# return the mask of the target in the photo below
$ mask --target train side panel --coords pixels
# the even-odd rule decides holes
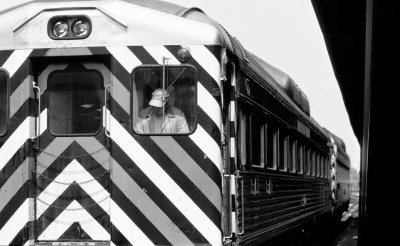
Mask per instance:
[[[288,104],[295,108],[294,103],[289,100],[283,103],[273,95],[284,93],[279,90],[275,91],[271,81],[265,81],[273,92],[268,91],[250,77],[239,71],[236,77],[236,91],[234,101],[237,107],[235,118],[235,148],[237,151],[235,157],[237,171],[235,172],[236,190],[235,210],[237,211],[237,227],[238,243],[243,245],[259,243],[300,228],[313,221],[320,216],[329,213],[331,209],[330,195],[331,191],[330,181],[329,148],[327,144],[328,138],[314,121],[306,121],[298,116],[305,113],[295,113],[286,106]]]

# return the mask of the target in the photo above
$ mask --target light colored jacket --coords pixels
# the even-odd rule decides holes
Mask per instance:
[[[177,108],[172,106],[167,106],[166,113],[162,123],[161,129],[161,133],[188,133],[189,131],[188,125],[185,116],[183,112]],[[139,114],[139,121],[134,128],[135,133],[158,133],[151,127],[150,120],[152,116],[153,111],[153,107],[149,106],[141,111]]]

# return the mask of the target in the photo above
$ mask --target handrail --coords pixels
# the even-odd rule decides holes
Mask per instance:
[[[244,219],[245,221],[244,212],[244,180],[242,177],[241,182],[241,204],[242,210],[241,208],[242,212],[241,210],[242,218],[242,223],[241,221],[242,226],[241,231],[238,232],[238,235],[240,235],[244,234],[245,230]]]
[[[40,95],[41,95],[40,91],[40,87],[37,86],[35,81],[32,81],[33,90],[37,90],[38,110],[38,115],[36,119],[35,135],[35,139],[37,140],[37,147],[39,147],[39,138],[38,138],[40,134],[41,126],[40,128],[41,116],[41,104]]]
[[[233,235],[234,231],[232,227],[232,214],[231,210],[232,206],[232,195],[231,197],[232,189],[232,184],[231,186],[232,179],[231,175],[224,172],[223,175],[225,183],[226,187],[229,187],[230,188],[228,193],[229,195],[227,207],[228,209],[226,217],[230,218],[229,223],[230,234],[226,236],[223,237],[223,242],[225,242],[225,241],[233,238]],[[229,181],[225,181],[226,179]]]
[[[112,84],[108,84],[105,88],[104,97],[104,111],[105,109],[104,115],[104,119],[105,135],[110,138],[110,134],[108,130],[109,125],[108,118],[110,117],[107,117],[107,93],[108,89],[111,85]]]

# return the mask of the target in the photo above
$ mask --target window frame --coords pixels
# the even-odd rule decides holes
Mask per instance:
[[[78,137],[85,136],[95,136],[102,132],[105,127],[104,126],[104,108],[103,110],[105,98],[104,97],[105,92],[104,79],[103,75],[100,70],[92,69],[86,69],[82,70],[55,70],[51,72],[48,76],[46,81],[48,90],[47,96],[48,104],[47,129],[47,130],[50,134],[51,135],[57,137],[71,137],[80,136]],[[56,73],[65,73],[67,72],[92,72],[97,73],[100,77],[100,83],[101,95],[100,109],[101,107],[100,121],[100,125],[99,129],[95,132],[91,133],[81,133],[61,134],[52,132],[51,127],[51,108],[52,106],[50,102],[51,92],[50,78]]]
[[[311,176],[311,168],[312,162],[311,164],[312,160],[311,155],[312,157],[311,152],[311,148],[307,143],[305,146],[305,157],[304,174],[310,176]]]
[[[279,130],[279,141],[278,139],[279,145],[279,149],[278,154],[279,152],[278,159],[278,170],[283,172],[287,172],[288,170],[288,163],[289,159],[288,157],[289,139],[289,135],[287,131],[280,129]]]
[[[330,156],[329,155],[326,159],[327,165],[327,178],[330,178],[331,177],[331,173],[332,167],[330,160]]]
[[[248,132],[248,116],[240,107],[239,111],[239,115],[238,137],[238,148],[239,152],[238,155],[238,159],[240,163],[241,166],[246,166],[248,163],[248,156],[247,152],[250,151],[249,147],[249,143],[247,138]]]
[[[276,170],[278,169],[279,149],[279,128],[272,122],[268,122],[267,120],[266,131],[266,136],[267,140],[266,151],[267,152],[266,157],[266,165],[267,169],[272,170]]]
[[[248,139],[248,140],[250,144],[250,162],[252,167],[259,168],[263,169],[266,165],[266,161],[267,153],[265,152],[266,148],[266,120],[265,120],[261,117],[259,117],[256,113],[252,112],[250,115],[249,119],[250,123],[249,122],[250,130],[250,136],[249,134],[250,139]],[[259,155],[260,163],[256,164],[253,157],[255,156],[255,148],[260,148],[258,149],[260,156]],[[254,130],[254,125],[253,125],[255,118],[260,124],[258,125],[258,129],[260,133],[259,135],[258,135],[253,132]],[[260,142],[260,146],[253,146],[253,141],[252,137],[258,137]]]
[[[6,76],[6,88],[7,90],[5,94],[6,98],[5,111],[5,125],[4,132],[0,132],[0,137],[2,137],[6,135],[9,129],[9,124],[10,118],[9,120],[10,112],[10,76],[9,72],[5,69],[0,67],[0,73],[4,72]]]
[[[311,176],[316,177],[316,151],[315,149],[311,149]]]
[[[290,139],[289,143],[290,155],[288,163],[291,162],[289,172],[294,173],[296,173],[298,168],[297,167],[298,159],[298,155],[297,146],[298,142],[296,138],[293,135]]]
[[[129,91],[130,99],[130,128],[133,133],[139,136],[187,136],[192,134],[197,131],[198,121],[198,107],[199,109],[198,102],[198,74],[199,74],[197,69],[193,64],[173,64],[166,66],[170,68],[173,67],[188,67],[194,70],[194,74],[193,78],[194,84],[194,94],[195,98],[194,102],[193,123],[193,129],[188,132],[182,133],[139,133],[134,130],[134,118],[133,120],[134,115],[133,110],[134,112],[133,105],[133,89],[136,88],[135,83],[134,77],[135,73],[138,69],[149,68],[161,68],[164,66],[161,64],[145,64],[139,65],[133,68],[130,74],[130,83],[131,87]],[[187,121],[186,114],[185,116]],[[189,121],[188,124],[189,127]]]
[[[304,172],[305,153],[305,148],[304,144],[300,141],[298,141],[297,144],[297,162],[298,164],[296,168],[296,172],[299,174],[303,174]]]
[[[318,151],[316,151],[316,168],[315,175],[316,177],[320,177],[320,152]]]

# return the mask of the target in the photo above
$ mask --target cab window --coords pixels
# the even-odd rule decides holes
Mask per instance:
[[[154,66],[140,66],[135,69],[132,74],[132,89],[131,93],[132,117],[132,128],[135,133],[140,134],[170,135],[173,134],[189,134],[195,130],[197,117],[196,110],[196,71],[194,67],[186,65],[180,65],[166,66],[156,65]]]
[[[65,70],[55,71],[49,75],[48,83],[49,93],[49,124],[49,131],[54,135],[93,135],[99,132],[102,126],[102,100],[104,92],[103,81],[101,74],[94,70]]]
[[[6,133],[7,129],[8,120],[9,114],[8,115],[9,101],[9,95],[8,97],[9,91],[9,76],[7,72],[3,70],[0,70],[0,136],[4,135]]]

